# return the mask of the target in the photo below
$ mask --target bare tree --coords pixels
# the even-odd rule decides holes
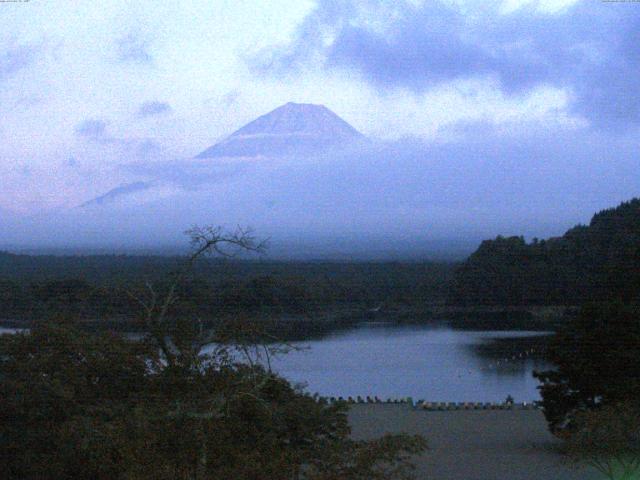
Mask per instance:
[[[574,460],[591,465],[612,480],[631,480],[640,470],[640,404],[636,402],[626,401],[612,405],[603,406],[596,410],[592,410],[579,413],[576,418],[576,429],[568,436],[566,444],[567,451]]]
[[[197,326],[183,324],[181,329],[172,329],[170,311],[179,299],[178,289],[181,283],[192,273],[197,261],[205,257],[214,256],[232,259],[242,253],[265,253],[267,240],[257,241],[251,229],[239,227],[233,232],[226,232],[220,227],[207,226],[201,227],[195,226],[184,233],[190,237],[191,252],[174,272],[170,274],[168,285],[161,293],[149,280],[145,284],[145,290],[142,295],[127,291],[128,295],[141,305],[143,313],[143,320],[147,334],[145,340],[160,349],[161,361],[168,367],[200,368],[202,359],[201,352],[204,346],[216,340],[216,334],[206,333],[201,319],[195,319]],[[193,479],[205,479],[208,461],[203,422],[221,415],[225,405],[230,399],[217,394],[205,400],[203,405],[183,405],[178,403],[173,411],[168,413],[169,417],[181,417],[199,421],[199,427],[195,429],[194,434],[198,439],[200,449]],[[255,371],[249,352],[249,346],[228,336],[222,339],[226,341],[232,340],[237,349],[246,354],[252,371]],[[259,389],[268,379],[263,376],[255,376],[252,388],[241,391],[237,395],[253,395],[252,391]],[[223,343],[217,346],[213,357],[217,359],[226,358],[227,345]],[[257,352],[259,343],[255,342],[253,345]],[[156,369],[161,369],[164,365],[156,365]],[[268,353],[268,348],[264,346],[264,351]]]
[[[128,289],[127,294],[142,307],[144,324],[150,340],[157,345],[166,364],[170,366],[195,362],[203,346],[212,341],[212,336],[205,333],[201,319],[197,319],[197,335],[193,335],[186,341],[178,341],[170,335],[169,312],[179,299],[178,287],[193,270],[197,260],[211,255],[226,258],[233,258],[242,253],[264,253],[266,249],[266,240],[258,241],[253,234],[252,229],[239,227],[234,232],[226,232],[220,227],[207,226],[203,227],[195,226],[184,233],[190,237],[191,251],[176,271],[171,274],[166,291],[160,292],[149,280],[145,284],[145,291],[141,294],[136,294]]]

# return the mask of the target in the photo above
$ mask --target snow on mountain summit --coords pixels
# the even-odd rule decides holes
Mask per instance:
[[[323,105],[305,104],[298,104],[290,102],[262,116],[251,122],[234,133],[231,137],[261,134],[284,134],[303,133],[317,135],[338,136],[347,138],[361,135],[358,131],[337,115]]]
[[[250,157],[278,157],[313,152],[318,153],[328,148],[343,146],[357,140],[362,140],[364,136],[340,117],[323,105],[299,104],[290,102],[254,120],[238,130],[225,139],[202,152],[196,158],[227,158]]]

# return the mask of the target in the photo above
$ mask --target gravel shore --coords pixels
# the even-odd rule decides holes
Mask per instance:
[[[429,450],[415,459],[417,479],[429,480],[595,480],[604,478],[601,474],[591,467],[579,466],[569,463],[557,448],[562,444],[548,432],[543,414],[538,410],[476,410],[430,411],[415,409],[407,405],[385,404],[357,404],[352,406],[349,416],[353,437],[357,439],[370,439],[386,433],[398,433],[419,434],[427,439]]]

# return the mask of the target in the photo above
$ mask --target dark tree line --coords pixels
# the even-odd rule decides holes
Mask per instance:
[[[381,302],[415,304],[444,298],[452,266],[447,264],[361,263],[357,264],[227,262],[204,259],[194,269],[193,276],[182,280],[177,287],[184,305],[197,315],[208,318],[221,312],[242,312],[250,313],[267,310],[276,313],[301,313],[328,306],[358,304],[371,307]],[[166,275],[177,267],[177,259],[158,257],[32,257],[0,253],[0,319],[41,319],[59,313],[70,314],[82,319],[106,319],[133,316],[137,310],[135,302],[122,292],[124,288],[144,289],[147,282],[154,282],[159,290],[167,289]]]
[[[560,237],[543,240],[535,239],[528,244],[523,237],[498,237],[494,240],[487,240],[456,270],[451,286],[448,301],[453,304],[476,305],[526,305],[547,304],[579,305],[587,301],[621,300],[627,302],[640,300],[640,199],[633,199],[618,206],[595,214],[588,226],[576,226]]]

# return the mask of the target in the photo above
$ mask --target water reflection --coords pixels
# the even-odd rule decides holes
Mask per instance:
[[[327,396],[349,396],[410,397],[432,401],[502,401],[509,393],[518,401],[538,400],[537,382],[532,376],[532,371],[550,367],[542,359],[532,354],[512,357],[495,357],[483,350],[483,346],[491,344],[494,338],[503,344],[541,335],[545,332],[461,331],[442,326],[393,326],[381,324],[365,324],[346,332],[335,333],[321,340],[295,343],[295,345],[309,345],[309,350],[290,353],[274,360],[274,369],[294,382],[306,382],[308,391]]]
[[[455,330],[443,325],[391,325],[386,323],[372,322],[332,333],[321,339],[291,343],[304,348],[272,359],[272,367],[279,373],[295,383],[306,384],[308,391],[326,396],[376,396],[384,398],[412,397],[416,400],[462,402],[467,401],[495,402],[504,400],[507,395],[512,395],[516,401],[532,401],[540,398],[537,388],[538,382],[532,376],[533,370],[543,370],[552,367],[543,360],[542,355],[549,332],[517,331],[483,331]],[[0,334],[14,333],[23,329],[0,328]],[[139,339],[140,334],[128,334],[128,338]]]
[[[12,334],[25,331],[28,329],[15,328],[12,328],[0,327],[0,335],[7,334]]]

